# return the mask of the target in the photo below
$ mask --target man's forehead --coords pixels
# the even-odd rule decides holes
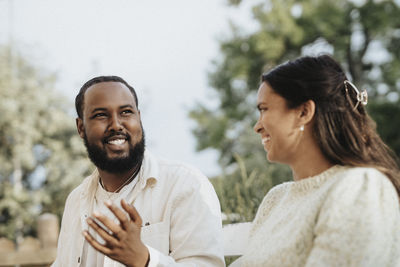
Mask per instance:
[[[93,85],[89,87],[85,93],[84,100],[85,104],[85,108],[89,108],[89,106],[96,105],[113,104],[120,105],[124,105],[131,104],[136,107],[134,96],[128,87],[122,83],[118,82],[102,82]]]

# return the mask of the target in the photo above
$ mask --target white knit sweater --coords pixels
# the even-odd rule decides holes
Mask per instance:
[[[250,233],[248,246],[243,256],[230,266],[283,266],[356,266],[369,267],[400,266],[400,215],[399,200],[394,187],[387,177],[375,169],[371,168],[355,168],[335,166],[318,175],[295,182],[289,182],[278,185],[269,191],[259,208]]]

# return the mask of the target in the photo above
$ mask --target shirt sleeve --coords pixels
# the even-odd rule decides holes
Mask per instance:
[[[172,209],[170,231],[170,254],[166,255],[155,249],[150,246],[147,246],[150,256],[149,267],[180,266],[202,266],[206,267],[215,266],[225,266],[223,255],[222,225],[219,201],[211,184],[206,177],[200,177],[199,184],[192,185],[194,179],[188,179],[180,185],[180,193],[174,200],[172,204]]]
[[[386,176],[374,169],[364,169],[364,171],[352,172],[350,176],[340,180],[333,188],[321,208],[314,231],[315,236],[314,243],[307,260],[306,266],[361,266],[365,267],[372,266],[398,266],[393,262],[395,253],[399,258],[399,239],[400,223],[399,200],[394,187]]]
[[[62,217],[63,219],[61,223],[61,227],[58,239],[57,246],[57,255],[55,260],[52,264],[51,267],[55,267],[62,266],[61,257],[62,253],[67,249],[64,245],[63,241],[67,239],[68,231],[68,224],[65,223],[65,218],[69,218],[71,216],[69,211],[69,207],[71,200],[71,194],[69,194],[66,200],[66,203],[64,209],[63,215]]]
[[[150,259],[149,263],[147,267],[151,267],[168,266],[172,266],[177,264],[173,258],[169,256],[167,256],[163,254],[157,250],[147,245],[146,246],[149,251]]]

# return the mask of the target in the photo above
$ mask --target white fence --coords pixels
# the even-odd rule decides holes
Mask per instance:
[[[224,225],[223,230],[224,252],[224,256],[238,256],[243,254],[247,241],[251,225],[250,221],[245,223],[241,223]]]

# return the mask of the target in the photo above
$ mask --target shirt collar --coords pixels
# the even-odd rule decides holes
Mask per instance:
[[[151,187],[154,187],[159,179],[159,168],[157,160],[151,153],[145,150],[144,157],[141,168],[138,175],[139,181],[138,179],[138,184],[140,187],[140,189],[144,189],[147,185]],[[85,196],[91,192],[95,192],[95,190],[99,181],[99,175],[97,167],[92,174],[83,182],[84,186],[87,189],[82,191],[82,195]]]
[[[97,168],[96,168],[91,175],[90,175],[83,181],[81,185],[84,189],[81,193],[81,197],[85,197],[88,195],[92,194],[94,198],[94,194],[96,190],[97,184],[99,180],[99,174]]]
[[[144,157],[139,175],[139,181],[138,181],[141,188],[142,189],[143,189],[148,185],[153,188],[159,179],[159,168],[158,163],[156,159],[149,151],[145,150]]]

